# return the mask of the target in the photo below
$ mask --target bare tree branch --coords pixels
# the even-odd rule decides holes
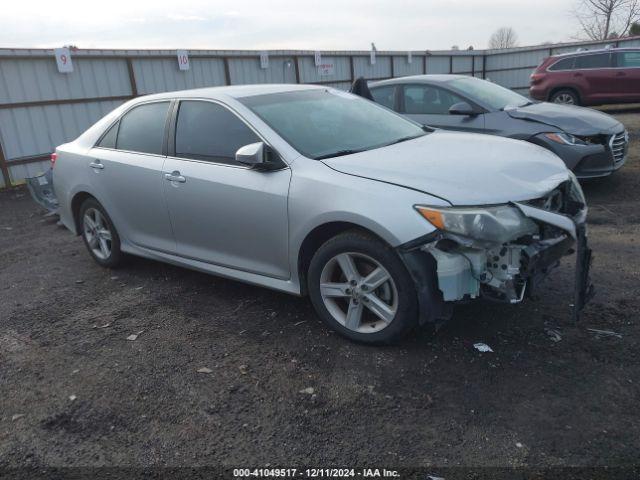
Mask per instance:
[[[489,48],[494,49],[502,49],[515,47],[517,44],[517,35],[514,29],[510,27],[501,27],[492,34],[489,41]]]
[[[640,19],[640,0],[578,0],[573,12],[580,25],[582,34],[592,40],[605,40],[612,37],[623,36],[627,34],[632,24]]]

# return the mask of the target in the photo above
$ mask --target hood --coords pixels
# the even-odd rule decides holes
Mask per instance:
[[[520,107],[505,109],[506,113],[513,118],[541,123],[573,135],[584,136],[603,134],[613,134],[623,130],[623,125],[611,116],[593,109],[569,105],[563,105],[552,103],[542,102]]]
[[[543,196],[569,177],[565,164],[552,152],[530,143],[496,136],[438,130],[417,139],[355,154],[322,160],[326,165],[340,172],[398,185],[420,191],[446,200],[453,205],[472,205],[495,204],[535,199]]]

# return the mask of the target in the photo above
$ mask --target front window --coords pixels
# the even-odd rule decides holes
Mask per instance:
[[[376,148],[425,135],[425,131],[417,124],[369,101],[356,96],[331,89],[322,89],[268,94],[242,98],[238,100],[249,108],[299,152],[310,158],[319,159],[359,152]]]
[[[419,114],[448,115],[450,107],[465,100],[456,95],[443,89],[428,85],[409,85],[404,87],[403,91],[404,97],[404,111],[408,114]]]
[[[486,105],[495,110],[502,110],[508,107],[517,107],[524,106],[531,103],[527,98],[511,90],[488,81],[470,77],[453,79],[446,84],[451,87],[461,92],[478,103]]]
[[[617,54],[617,66],[624,68],[640,68],[640,51],[633,51],[631,52],[621,52]]]

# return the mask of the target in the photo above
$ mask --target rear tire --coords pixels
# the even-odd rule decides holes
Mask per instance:
[[[567,105],[580,105],[580,101],[579,97],[576,92],[570,89],[562,89],[553,93],[550,98],[550,102],[555,103]]]
[[[349,339],[366,344],[387,344],[396,342],[417,326],[418,306],[415,284],[400,258],[393,249],[376,238],[363,232],[353,230],[341,234],[329,240],[318,249],[311,260],[307,277],[310,297],[317,313],[328,326]]]
[[[98,201],[93,198],[89,198],[82,203],[79,213],[79,219],[78,224],[81,230],[81,234],[86,247],[93,259],[100,265],[107,268],[115,268],[121,264],[123,260],[123,254],[120,247],[120,238],[108,214]]]

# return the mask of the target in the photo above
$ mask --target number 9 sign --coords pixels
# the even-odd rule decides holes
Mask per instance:
[[[59,48],[54,50],[58,71],[61,73],[69,73],[73,72],[73,66],[71,56],[68,48]]]

